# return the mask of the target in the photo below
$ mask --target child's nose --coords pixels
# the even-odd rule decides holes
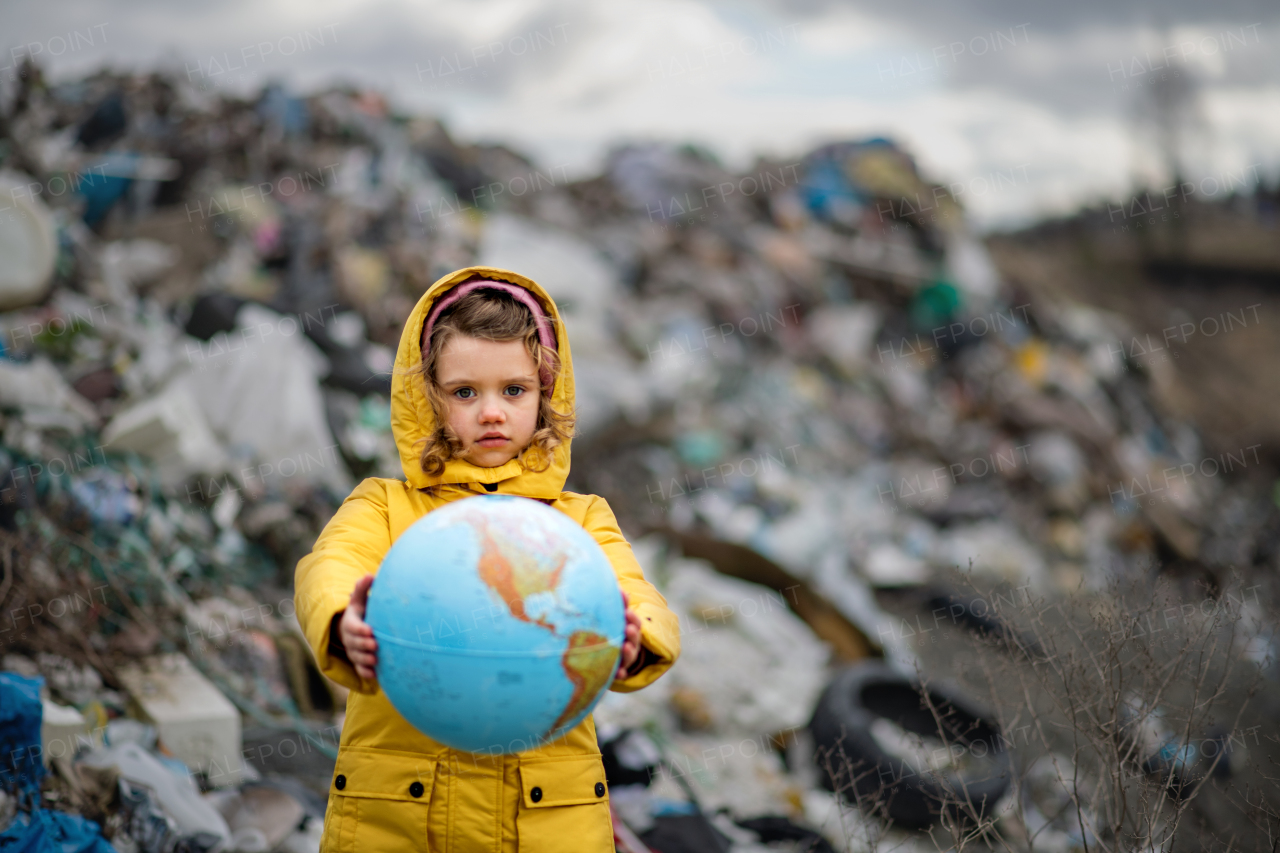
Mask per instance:
[[[487,404],[482,408],[481,415],[481,423],[499,423],[505,420],[505,413],[501,405],[495,401]]]

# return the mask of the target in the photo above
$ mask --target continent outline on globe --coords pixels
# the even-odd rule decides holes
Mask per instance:
[[[529,555],[511,554],[491,532],[486,518],[478,515],[468,520],[481,536],[480,577],[505,604],[514,618],[535,623],[560,636],[559,631],[543,617],[530,620],[525,603],[526,595],[542,592],[554,595],[568,556],[558,553],[555,567],[550,570],[527,569],[527,563],[537,564],[536,558]],[[577,629],[567,636],[567,647],[560,660],[566,676],[574,686],[574,691],[564,710],[549,731],[548,735],[557,731],[581,712],[602,688],[612,681],[621,649],[598,632]]]
[[[616,675],[625,629],[624,605],[613,568],[599,543],[569,517],[540,502],[521,497],[495,495],[464,499],[423,515],[400,536],[387,553],[371,591],[367,617],[381,645],[378,680],[393,705],[418,729],[447,745],[475,752],[515,752],[559,738],[591,710]]]

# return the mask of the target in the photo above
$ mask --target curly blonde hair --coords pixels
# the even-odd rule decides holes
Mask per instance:
[[[538,425],[530,442],[516,457],[526,471],[539,472],[547,470],[554,457],[554,450],[573,436],[575,415],[559,411],[552,405],[551,394],[562,367],[558,351],[539,342],[538,331],[531,311],[509,295],[499,291],[481,289],[465,295],[442,313],[432,328],[430,340],[423,343],[423,362],[419,369],[437,426],[432,435],[425,439],[420,458],[421,469],[430,477],[442,474],[446,464],[463,450],[463,444],[448,422],[448,403],[437,381],[437,370],[440,354],[453,338],[462,335],[498,342],[523,340],[540,377],[545,366],[550,369],[551,383],[541,389]]]

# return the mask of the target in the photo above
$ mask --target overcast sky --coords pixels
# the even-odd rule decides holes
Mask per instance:
[[[929,178],[954,185],[982,225],[1008,225],[1126,192],[1138,176],[1158,174],[1157,148],[1134,120],[1152,78],[1173,74],[1196,84],[1198,128],[1188,141],[1186,173],[1195,181],[1237,173],[1280,176],[1280,3],[1255,0],[1128,2],[1124,0],[1023,1],[894,0],[887,2],[636,0],[432,0],[232,0],[212,3],[187,0],[8,0],[0,12],[0,69],[25,52],[38,53],[56,80],[108,64],[142,70],[164,63],[204,84],[243,91],[278,78],[306,92],[335,80],[378,87],[402,110],[438,114],[461,139],[508,142],[548,167],[565,166],[570,174],[590,174],[610,145],[629,138],[692,141],[708,147],[732,167],[746,167],[757,153],[791,158],[822,142],[873,135],[893,136],[915,154]]]

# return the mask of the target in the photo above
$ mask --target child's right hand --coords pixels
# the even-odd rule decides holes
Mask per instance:
[[[347,607],[344,611],[339,623],[340,638],[349,659],[359,676],[366,681],[376,682],[377,645],[372,629],[363,619],[365,613],[368,593],[374,579],[373,574],[367,574],[356,583]]]

